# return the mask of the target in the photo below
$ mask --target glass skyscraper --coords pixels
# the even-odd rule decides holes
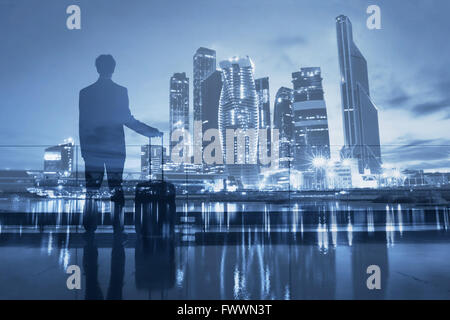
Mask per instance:
[[[189,79],[184,72],[182,73],[174,73],[170,80],[170,134],[171,136],[174,130],[184,130],[189,132]],[[173,146],[177,144],[177,142],[173,142],[170,138],[170,153],[172,152]]]
[[[326,107],[322,85],[321,71],[319,67],[311,67],[307,68],[301,68],[299,72],[292,72],[293,94],[294,132],[294,141],[295,145],[294,152],[294,167],[299,170],[308,170],[311,166],[315,158],[329,158],[330,154],[330,147],[328,123]]]
[[[222,74],[220,70],[216,70],[203,80],[201,85],[202,91],[202,132],[203,136],[208,129],[218,129],[219,107],[220,98],[222,87]],[[203,148],[210,143],[207,141],[203,143]]]
[[[201,82],[209,76],[213,72],[216,70],[216,53],[214,50],[202,47],[200,47],[196,52],[193,57],[193,101],[194,121],[202,121],[202,93]]]
[[[243,185],[254,185],[258,183],[258,170],[257,161],[259,118],[258,97],[256,91],[254,76],[254,68],[253,63],[248,56],[246,57],[236,57],[220,62],[223,84],[220,98],[219,111],[219,127],[221,138],[222,149],[225,161],[231,158],[234,164],[225,163],[225,166],[230,176],[240,179]],[[232,146],[227,145],[226,134],[226,129],[241,130],[246,134],[246,136],[243,144],[238,146],[240,142],[234,137]],[[232,155],[227,154],[227,150],[232,151]],[[239,152],[242,148],[244,152]]]
[[[277,92],[274,105],[274,129],[279,129],[279,168],[288,168],[293,159],[293,150],[294,142],[293,138],[294,126],[292,104],[293,89],[282,87]]]
[[[343,156],[358,159],[359,172],[363,173],[365,169],[370,169],[371,173],[379,173],[381,164],[381,156],[378,117],[378,111],[370,97],[368,78],[367,62],[353,41],[352,25],[348,17],[341,15],[336,18],[336,23],[338,50],[341,82],[341,99],[343,116],[344,138],[344,147],[342,151]]]
[[[256,91],[258,98],[259,120],[259,129],[261,135],[261,130],[266,130],[267,143],[266,147],[267,153],[270,157],[271,143],[271,133],[270,126],[271,128],[270,117],[270,101],[269,84],[269,80],[268,76],[263,78],[255,79],[255,85]]]

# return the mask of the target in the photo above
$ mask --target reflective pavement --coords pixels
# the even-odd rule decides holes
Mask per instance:
[[[449,208],[444,206],[419,206],[400,204],[378,204],[358,202],[307,202],[284,204],[199,202],[136,204],[130,200],[122,207],[110,202],[60,199],[40,200],[15,197],[0,199],[0,299],[373,299],[450,299],[450,219]],[[69,265],[79,265],[82,271],[81,290],[69,290],[66,285],[67,276],[66,270]],[[379,265],[381,272],[381,290],[367,289],[367,268],[371,265]]]

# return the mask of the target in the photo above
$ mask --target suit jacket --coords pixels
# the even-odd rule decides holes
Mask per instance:
[[[81,90],[79,96],[79,130],[81,153],[83,157],[115,158],[126,157],[124,131],[124,125],[137,132],[145,136],[155,136],[160,131],[135,119],[130,112],[127,89],[115,83],[110,79],[99,78],[99,80],[91,85]]]

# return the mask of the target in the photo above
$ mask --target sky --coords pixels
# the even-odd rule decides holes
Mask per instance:
[[[329,122],[330,138],[333,150],[339,150],[343,144],[343,134],[335,19],[340,14],[346,14],[353,23],[354,40],[368,63],[371,97],[378,108],[383,162],[406,168],[450,171],[450,44],[448,40],[450,2],[446,0],[322,0],[226,0],[185,0],[181,1],[123,0],[0,0],[0,107],[0,169],[43,169],[43,145],[55,145],[72,136],[78,142],[78,94],[80,89],[96,81],[95,59],[99,54],[111,53],[118,63],[112,80],[128,88],[131,110],[136,118],[167,132],[169,117],[169,79],[174,72],[186,72],[190,80],[190,110],[192,114],[192,58],[197,48],[203,46],[217,50],[217,62],[238,55],[249,56],[255,63],[255,78],[269,76],[272,114],[274,97],[280,86],[292,87],[291,74],[302,67],[321,66]],[[127,154],[126,169],[134,171],[139,167],[140,151],[138,145],[146,143],[146,139],[126,128]],[[73,3],[81,7],[81,30],[70,30],[66,28],[67,7]],[[367,6],[377,4],[381,10],[381,30],[369,30],[366,26]]]

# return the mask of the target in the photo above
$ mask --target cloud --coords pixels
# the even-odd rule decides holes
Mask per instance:
[[[403,81],[399,81],[398,76],[390,74],[385,70],[378,72],[373,85],[373,91],[379,102],[382,109],[401,109],[409,112],[414,116],[427,116],[440,113],[444,114],[444,119],[450,119],[450,75],[441,71],[420,70],[412,79],[403,79]]]
[[[402,93],[390,98],[386,100],[387,106],[388,107],[395,107],[404,105],[407,102],[411,99],[411,96],[407,94],[402,92]]]
[[[444,169],[444,170],[449,168],[449,164],[448,160],[439,160],[435,161],[428,161],[411,163],[408,167],[409,169],[422,170],[431,170]]]
[[[419,169],[428,169],[450,167],[450,139],[408,139],[408,137],[401,137],[396,142],[382,146],[382,156],[383,162],[391,162],[400,164],[405,167]]]
[[[274,45],[278,47],[283,47],[285,48],[295,46],[306,45],[308,42],[306,38],[298,35],[294,36],[281,36],[276,38],[271,41],[271,45]]]
[[[445,98],[438,101],[421,103],[416,105],[411,108],[411,113],[412,111],[415,115],[422,116],[427,115],[443,111],[447,111],[447,118],[450,114],[450,96]]]

